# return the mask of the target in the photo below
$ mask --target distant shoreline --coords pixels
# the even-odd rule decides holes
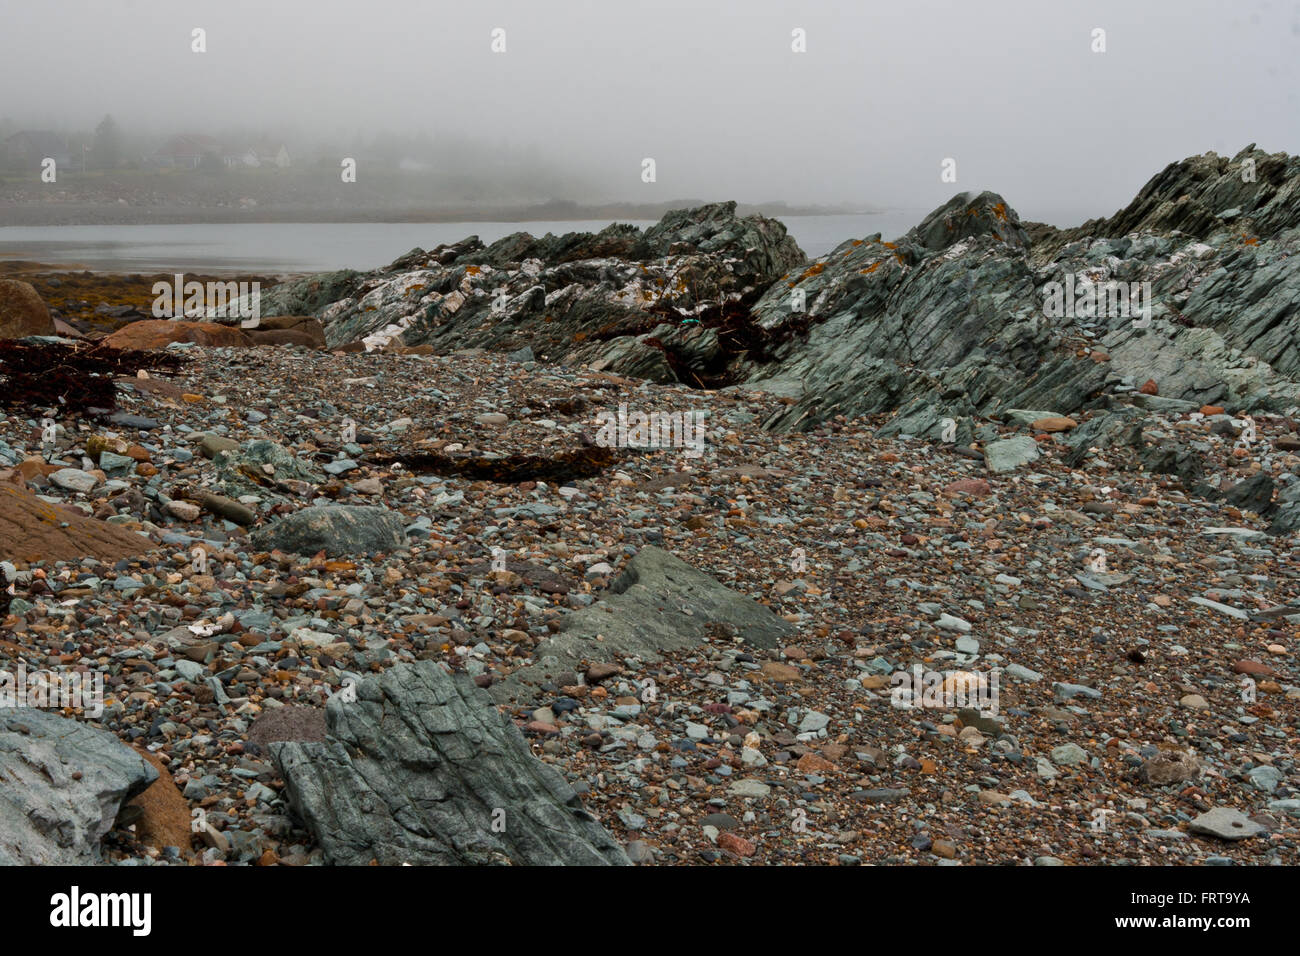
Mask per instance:
[[[644,218],[583,209],[601,218],[586,220],[485,219],[482,209],[475,220],[418,217],[413,209],[403,221],[392,221],[383,209],[366,218],[277,221],[265,213],[222,223],[196,223],[191,221],[112,224],[16,225],[0,229],[0,268],[33,268],[4,264],[25,260],[58,268],[121,274],[195,272],[217,273],[308,274],[350,269],[362,271],[381,268],[416,248],[430,249],[476,236],[486,245],[523,232],[538,237],[548,234],[598,233],[616,222],[627,228],[645,229],[663,220],[661,215]],[[892,214],[808,214],[800,210],[777,219],[810,259],[825,255],[847,240],[880,234],[892,239],[903,235],[925,216],[916,209]]]
[[[576,222],[596,220],[610,222],[658,220],[669,210],[704,205],[702,201],[686,200],[670,203],[634,206],[618,204],[574,207],[567,205],[494,208],[432,209],[360,209],[348,210],[274,207],[245,209],[225,207],[142,207],[81,203],[0,203],[0,227],[42,227],[92,225],[218,225],[248,223],[270,224],[429,223],[478,222]],[[777,219],[811,216],[845,216],[881,214],[890,210],[856,210],[741,204],[737,208],[741,215],[758,214]]]

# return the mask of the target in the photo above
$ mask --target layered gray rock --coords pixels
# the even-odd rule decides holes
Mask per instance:
[[[1178,232],[1201,240],[1229,225],[1271,236],[1300,223],[1300,158],[1281,153],[1266,154],[1252,143],[1230,159],[1211,152],[1172,163],[1145,184],[1131,203],[1111,217],[1089,221],[1075,229],[1059,231],[1058,243],[1096,235],[1125,235],[1138,232]],[[1247,159],[1254,160],[1253,180],[1244,163]]]
[[[313,315],[332,303],[349,294],[355,284],[365,274],[352,270],[341,270],[333,272],[318,274],[279,284],[261,294],[260,311],[267,315],[290,315],[294,316]]]
[[[671,212],[647,230],[616,223],[597,233],[534,236],[519,232],[485,247],[476,237],[429,251],[414,250],[384,269],[364,274],[331,274],[284,284],[266,295],[262,310],[304,310],[322,320],[330,347],[363,342],[369,347],[430,345],[443,354],[474,347],[514,352],[526,345],[544,360],[594,364],[604,369],[666,381],[688,381],[728,363],[728,352],[698,327],[676,328],[703,313],[755,298],[776,278],[806,259],[781,222],[759,216],[737,217],[733,201]]]
[[[834,415],[853,417],[922,402],[944,404],[949,414],[995,417],[1007,407],[1050,408],[1074,415],[1104,397],[1155,379],[1162,399],[1229,406],[1237,410],[1282,410],[1299,401],[1300,351],[1294,348],[1300,319],[1300,160],[1249,149],[1229,159],[1208,154],[1172,166],[1146,186],[1129,210],[1074,230],[1026,229],[1008,204],[996,194],[958,196],[893,244],[876,236],[845,243],[798,274],[774,284],[753,307],[755,321],[773,334],[808,325],[806,334],[792,335],[751,377],[803,381],[803,396],[767,423],[776,430],[807,429]],[[1048,288],[1069,281],[1103,290],[1103,301],[1055,315],[1047,303]],[[1129,301],[1143,310],[1110,307],[1121,283],[1143,297]],[[1256,162],[1257,181],[1243,181],[1247,159]],[[794,310],[796,292],[813,320]]]
[[[658,661],[664,652],[697,648],[709,634],[733,637],[753,647],[775,648],[794,631],[794,626],[764,606],[722,584],[661,548],[643,547],[611,584],[605,599],[564,617],[560,631],[540,644],[535,651],[536,663],[516,671],[490,689],[498,701],[530,699],[538,686],[553,682],[557,674],[573,671],[582,662],[611,661],[635,658],[648,662]]]
[[[1220,404],[1238,414],[1300,407],[1300,195],[1300,159],[1249,147],[1230,159],[1210,153],[1172,164],[1151,180],[1125,210],[1069,230],[1022,222],[1010,204],[996,193],[958,194],[894,242],[877,235],[851,239],[809,263],[778,222],[760,217],[737,217],[731,202],[672,212],[646,231],[615,224],[600,232],[536,238],[521,232],[485,247],[475,238],[428,252],[415,250],[386,269],[364,274],[317,278],[272,291],[275,307],[300,311],[313,304],[332,346],[364,339],[372,346],[429,344],[442,353],[472,346],[514,352],[528,345],[538,359],[711,388],[743,384],[793,397],[764,424],[775,431],[806,430],[833,418],[904,410],[910,417],[893,431],[935,440],[936,424],[918,409],[937,408],[942,418],[999,420],[1009,408],[1048,409],[1070,416],[1131,401],[1147,379],[1158,383],[1160,411]],[[1055,309],[1051,298],[1065,285],[1094,291]]]
[[[323,505],[306,508],[285,517],[253,533],[250,540],[255,548],[307,555],[313,555],[322,551],[331,558],[397,550],[406,544],[405,524],[401,515],[381,507],[367,506]]]
[[[109,733],[47,711],[28,708],[0,709],[0,848],[0,865],[80,865],[100,862],[99,841],[112,826],[123,803],[142,791],[157,778],[158,772],[140,756]]]
[[[1273,507],[1273,516],[1272,523],[1268,529],[1270,534],[1287,534],[1300,530],[1300,480],[1291,480],[1278,495]]]
[[[532,756],[520,731],[465,675],[450,675],[433,661],[397,665],[357,685],[354,702],[336,694],[326,705],[327,734],[324,743],[272,741],[270,751],[282,773],[292,807],[315,836],[329,863],[337,865],[486,865],[628,865],[624,851],[582,805],[576,794],[555,769]]]
[[[527,233],[511,234],[486,247],[475,237],[427,252],[414,250],[385,269],[363,274],[335,273],[278,286],[268,294],[262,310],[303,310],[321,320],[331,347],[366,340],[370,347],[381,347],[386,334],[402,346],[429,345],[446,352],[473,347],[514,351],[528,344],[537,355],[578,360],[599,351],[611,332],[646,337],[657,324],[673,325],[705,307],[757,293],[806,257],[779,222],[759,216],[736,217],[736,203],[715,203],[708,206],[672,212],[644,232],[631,225],[612,225],[598,233],[572,233],[535,238]],[[636,351],[656,351],[654,344]]]

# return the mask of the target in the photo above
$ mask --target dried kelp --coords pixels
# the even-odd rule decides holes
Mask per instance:
[[[117,402],[116,376],[134,376],[141,370],[174,375],[186,361],[183,357],[165,352],[122,350],[98,344],[48,342],[32,343],[0,340],[0,408],[40,415],[56,410],[60,413],[84,413],[89,408],[116,409]]]
[[[603,472],[618,462],[622,456],[617,449],[590,444],[549,455],[516,454],[500,457],[446,454],[438,452],[382,452],[366,457],[376,464],[399,464],[414,474],[433,474],[444,477],[460,477],[469,480],[483,480],[506,484],[537,480],[556,483],[592,477]]]

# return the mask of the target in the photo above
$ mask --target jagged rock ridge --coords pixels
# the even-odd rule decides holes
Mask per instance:
[[[1153,378],[1161,397],[1246,411],[1279,411],[1300,403],[1300,351],[1291,347],[1300,331],[1300,159],[1249,147],[1229,160],[1211,153],[1172,164],[1151,180],[1125,210],[1068,231],[1022,222],[1007,200],[995,193],[959,194],[895,242],[878,235],[848,240],[827,255],[809,263],[780,223],[760,216],[736,217],[734,202],[672,212],[646,231],[616,223],[599,232],[537,238],[520,232],[485,247],[476,237],[429,251],[415,250],[383,270],[315,277],[272,290],[265,312],[313,310],[325,325],[330,346],[428,346],[439,353],[474,347],[512,352],[526,345],[542,360],[699,387],[742,385],[788,396],[790,404],[765,424],[774,430],[809,429],[831,418],[901,410],[895,431],[936,436],[941,418],[1004,418],[1009,408],[1049,409],[1061,414],[1108,408]],[[1044,303],[1049,283],[1122,283],[1147,293],[1141,318],[1112,308],[1053,315]]]

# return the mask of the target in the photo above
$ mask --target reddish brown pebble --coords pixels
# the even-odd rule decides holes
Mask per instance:
[[[1264,663],[1247,659],[1236,661],[1233,665],[1233,670],[1239,673],[1251,675],[1276,676],[1276,671]]]
[[[981,497],[990,494],[992,489],[988,481],[981,479],[960,479],[949,484],[943,488],[944,494],[968,494]]]
[[[729,831],[720,834],[717,841],[719,847],[743,858],[753,856],[756,851],[755,844]]]

